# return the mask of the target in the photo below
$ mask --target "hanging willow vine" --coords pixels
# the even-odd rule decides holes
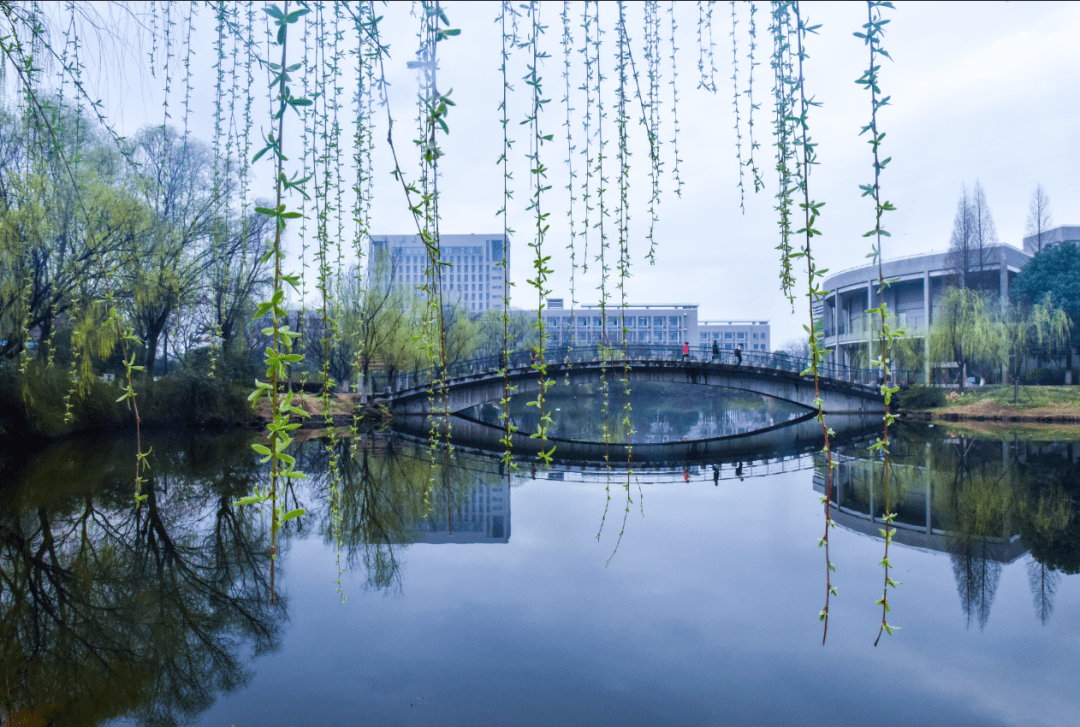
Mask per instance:
[[[280,507],[281,489],[302,475],[288,450],[305,409],[294,400],[292,368],[306,376],[305,351],[321,360],[321,413],[327,426],[336,423],[331,351],[357,334],[343,329],[337,292],[349,274],[359,277],[371,231],[375,184],[376,106],[384,106],[392,170],[424,248],[422,329],[416,340],[432,371],[429,397],[432,462],[441,454],[444,485],[451,455],[445,278],[453,270],[440,241],[440,163],[452,100],[436,86],[439,43],[457,35],[438,1],[416,4],[420,88],[416,97],[415,174],[407,174],[397,155],[385,62],[389,57],[375,3],[265,4],[262,16],[250,0],[240,5],[214,1],[200,20],[199,3],[149,3],[148,71],[164,92],[160,118],[164,135],[181,105],[184,157],[197,143],[189,133],[195,87],[197,25],[212,23],[212,211],[206,226],[211,287],[223,291],[239,285],[226,263],[226,248],[241,244],[240,278],[270,263],[270,293],[248,314],[265,324],[265,373],[249,399],[270,409],[267,440],[253,447],[269,466],[269,479],[239,504],[271,503],[270,554],[274,562],[279,529],[305,511]],[[598,300],[605,442],[611,444],[608,362],[622,356],[623,433],[630,436],[627,289],[638,236],[648,243],[641,257],[655,264],[663,173],[669,168],[676,196],[682,195],[676,3],[667,5],[669,36],[664,39],[660,3],[617,4],[614,52],[604,56],[600,4],[584,2],[576,43],[570,2],[561,4],[561,47],[571,305],[570,329],[556,332],[571,344],[582,278],[592,266]],[[128,158],[131,150],[88,89],[80,22],[84,6],[71,0],[58,9],[62,39],[53,46],[40,3],[0,4],[2,69],[16,83],[25,155],[16,170],[29,207],[43,194],[53,151],[73,194],[101,286],[73,287],[52,303],[73,321],[69,389],[63,405],[68,419],[96,364],[119,348],[124,371],[121,400],[131,407],[136,435],[135,502],[146,497],[141,488],[150,453],[143,452],[136,393],[144,345],[123,305],[119,265],[102,250],[98,216],[87,202],[81,164],[95,125]],[[530,217],[530,285],[537,297],[532,368],[541,381],[536,401],[541,462],[552,460],[546,390],[555,383],[548,371],[552,331],[544,314],[551,279],[549,150],[553,144],[541,71],[548,56],[542,3],[505,3],[496,12],[500,30],[502,222],[502,403],[504,462],[512,470],[510,246],[514,216]],[[804,19],[799,2],[771,2],[768,22],[772,79],[780,289],[792,306],[805,269],[811,366],[817,392],[826,355],[814,311],[825,293],[812,249],[823,205],[811,195],[810,178],[818,159],[808,120],[817,103],[806,89],[807,38],[818,30]],[[886,404],[894,392],[889,351],[902,332],[889,326],[882,261],[883,214],[894,209],[881,195],[882,141],[877,112],[888,103],[878,85],[887,2],[870,2],[860,38],[870,50],[870,64],[857,82],[869,91],[874,180],[860,189],[875,202],[872,254],[878,266],[879,359]],[[750,174],[755,192],[764,188],[755,123],[754,71],[757,64],[757,5],[731,3],[732,100],[740,206],[745,208],[744,176]],[[3,326],[12,332],[0,349],[27,376],[32,325],[29,269],[13,268],[0,287],[5,299]],[[636,125],[649,145],[649,184],[646,235],[631,226],[631,156]],[[886,500],[881,634],[895,629],[887,622],[894,512],[890,511],[889,413],[874,450],[883,456]],[[716,92],[712,2],[696,3],[698,89]],[[834,566],[830,558],[832,459],[829,428],[817,398],[826,465],[825,527],[826,599],[820,614],[826,635]],[[511,130],[514,62],[525,65],[527,152],[514,157]],[[221,376],[227,352],[221,297],[202,332],[208,337],[211,376]],[[253,165],[265,157],[273,167],[273,202],[254,202]],[[256,69],[266,71],[268,119],[261,146],[251,139],[262,103],[256,89]],[[284,241],[288,221],[299,220],[299,272],[288,273]],[[628,12],[640,7],[644,84],[634,63]],[[513,170],[523,157],[528,166],[528,199],[522,211],[513,204]],[[338,507],[337,433],[329,426],[331,509]],[[248,209],[273,224],[272,240],[249,239]],[[46,366],[57,358],[57,330],[50,320],[39,341]],[[661,148],[663,83],[670,85],[670,153]],[[607,113],[612,110],[618,147],[614,177],[610,163]],[[612,266],[617,267],[620,314],[610,315]],[[353,346],[353,372],[378,353]],[[60,138],[70,106],[75,119],[72,142]],[[266,253],[259,265],[248,259],[248,245]],[[605,85],[604,63],[614,63],[614,83]],[[624,525],[631,501],[629,460]],[[630,110],[631,81],[641,116]],[[343,245],[352,215],[351,252]],[[301,148],[290,162],[285,144]],[[621,353],[610,336],[622,336]],[[47,71],[57,88],[46,88]]]
[[[890,577],[889,549],[895,529],[892,525],[897,514],[890,511],[889,483],[891,471],[889,439],[889,427],[896,419],[888,410],[893,394],[900,390],[898,386],[890,386],[890,361],[889,352],[893,343],[904,335],[904,331],[892,329],[889,324],[885,292],[890,281],[884,279],[882,238],[889,236],[883,225],[884,213],[896,210],[891,203],[881,198],[880,175],[892,158],[881,159],[879,153],[885,134],[878,131],[877,112],[889,103],[889,96],[881,97],[879,85],[880,57],[891,58],[883,46],[884,27],[890,20],[882,18],[882,8],[894,8],[890,2],[875,2],[871,0],[867,3],[867,23],[863,25],[864,32],[854,34],[864,41],[869,50],[869,67],[856,82],[871,93],[871,112],[869,124],[862,128],[860,135],[870,132],[869,143],[872,149],[874,177],[870,184],[860,186],[864,196],[873,197],[875,213],[875,227],[863,235],[874,238],[872,254],[878,269],[878,285],[879,305],[871,308],[872,301],[868,301],[868,314],[880,316],[880,357],[871,364],[882,371],[883,380],[880,387],[886,408],[882,436],[869,448],[872,453],[880,452],[883,458],[883,473],[885,508],[882,518],[884,528],[880,530],[884,539],[884,554],[880,564],[884,571],[883,596],[875,603],[882,607],[881,627],[873,644],[877,645],[884,631],[891,635],[897,627],[888,623],[887,616],[890,610],[888,589],[899,584]]]

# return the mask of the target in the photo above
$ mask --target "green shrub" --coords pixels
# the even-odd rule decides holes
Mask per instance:
[[[893,401],[899,409],[919,410],[939,407],[944,405],[946,392],[943,388],[921,385],[915,385],[904,389],[894,395]]]
[[[51,437],[80,432],[93,432],[134,427],[134,416],[129,406],[115,401],[123,393],[118,383],[107,383],[95,378],[89,382],[84,392],[71,394],[71,420],[65,421],[65,400],[71,387],[68,371],[60,366],[49,368],[35,361],[30,363],[25,374],[20,374],[11,364],[0,368],[0,436],[14,437],[37,436]],[[135,381],[141,423],[148,427],[217,427],[246,423],[253,416],[247,401],[249,389],[244,383],[207,378],[200,373],[182,370],[153,382]]]
[[[1034,385],[1060,385],[1064,384],[1065,374],[1064,369],[1058,368],[1033,368],[1024,373],[1023,380],[1023,384]]]

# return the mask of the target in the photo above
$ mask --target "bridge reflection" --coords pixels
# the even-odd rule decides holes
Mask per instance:
[[[806,454],[820,450],[824,443],[821,427],[811,413],[799,419],[750,432],[709,439],[638,444],[587,442],[549,438],[547,450],[554,444],[553,458],[556,463],[568,463],[578,467],[598,467],[606,469],[612,464],[629,463],[635,468],[676,467],[703,464],[730,464]],[[471,419],[456,416],[451,418],[452,441],[455,447],[488,454],[500,454],[505,451],[502,429]],[[834,442],[844,443],[862,441],[874,436],[880,429],[880,415],[865,414],[833,417],[828,422],[835,432]],[[430,430],[428,417],[396,417],[393,429],[406,436],[426,440]],[[541,450],[541,442],[524,433],[511,433],[511,450],[517,458],[527,459]]]

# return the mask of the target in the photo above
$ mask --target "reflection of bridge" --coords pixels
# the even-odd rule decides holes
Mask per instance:
[[[555,446],[554,461],[561,464],[572,464],[575,469],[594,467],[625,467],[629,461],[633,469],[682,467],[695,464],[732,464],[803,455],[819,451],[823,443],[821,426],[811,414],[798,420],[746,433],[711,439],[638,444],[587,442],[548,438],[546,449]],[[505,446],[502,442],[503,430],[472,419],[455,417],[451,424],[452,440],[455,447],[483,453],[502,453]],[[880,417],[875,415],[850,415],[828,422],[835,431],[834,444],[867,439],[880,430]],[[394,428],[400,433],[426,440],[429,435],[427,420],[419,416],[397,418]],[[525,457],[540,451],[540,440],[519,432],[511,435],[511,449],[517,457]]]
[[[815,407],[815,398],[819,395],[826,413],[868,413],[885,411],[876,370],[824,364],[820,368],[819,390],[816,395],[813,377],[803,374],[807,360],[763,352],[742,352],[740,361],[724,350],[719,360],[691,355],[683,359],[681,349],[652,346],[632,346],[624,349],[590,346],[557,349],[547,353],[546,380],[574,385],[595,384],[604,377],[611,382],[622,380],[673,383],[721,387],[774,397],[809,409]],[[396,414],[423,415],[445,411],[456,413],[480,404],[497,400],[503,396],[505,381],[494,356],[460,363],[448,368],[445,379],[445,389],[428,374],[413,373],[390,382],[377,402],[386,403]],[[529,362],[528,355],[515,354],[507,369],[507,378],[518,394],[536,393],[540,386],[540,370]]]

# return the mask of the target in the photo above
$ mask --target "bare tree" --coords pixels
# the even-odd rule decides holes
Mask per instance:
[[[1044,236],[1053,223],[1050,210],[1050,203],[1048,195],[1040,182],[1036,187],[1032,194],[1031,200],[1029,204],[1029,213],[1026,226],[1027,237],[1034,238],[1028,252],[1041,252],[1044,242]]]
[[[969,195],[965,185],[959,198],[950,241],[950,247],[945,266],[952,274],[955,286],[961,288],[977,287],[978,275],[985,267],[989,261],[989,254],[985,248],[997,241],[996,232],[981,186],[977,182],[974,193]]]
[[[976,261],[980,271],[990,261],[989,247],[999,243],[994,222],[988,204],[985,193],[979,181],[976,180],[971,199],[971,206],[975,244],[977,255]]]

